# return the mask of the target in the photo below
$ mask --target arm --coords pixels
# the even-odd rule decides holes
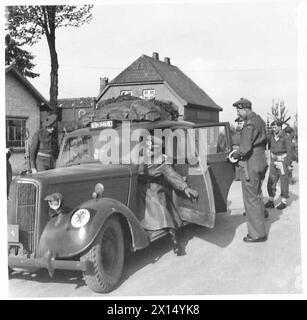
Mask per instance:
[[[164,178],[170,183],[173,188],[180,191],[184,191],[184,192],[188,198],[197,198],[199,193],[195,190],[189,187],[187,183],[186,183],[181,175],[175,171],[171,165],[166,164],[162,164],[161,167],[161,174],[162,172]]]
[[[286,162],[286,166],[290,166],[293,160],[294,162],[296,157],[296,155],[295,157],[294,150],[292,142],[288,136],[285,136],[285,140],[287,153]]]
[[[240,144],[239,149],[235,151],[232,155],[233,158],[236,159],[241,159],[247,156],[247,154],[251,152],[253,146],[254,134],[254,127],[252,124],[248,124],[243,127],[240,140]]]

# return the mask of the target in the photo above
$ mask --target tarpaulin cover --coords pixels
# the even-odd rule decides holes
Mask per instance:
[[[123,95],[116,98],[113,98],[106,100],[101,101],[97,106],[97,109],[94,116],[94,121],[98,121],[102,119],[122,120],[145,121],[168,120],[176,120],[178,117],[178,108],[171,102],[166,102],[154,99],[146,100],[136,97],[125,95]]]

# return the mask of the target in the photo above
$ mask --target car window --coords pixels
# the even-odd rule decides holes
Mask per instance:
[[[230,148],[228,140],[226,134],[225,126],[223,125],[219,125],[221,126],[216,126],[200,128],[198,129],[203,131],[204,136],[206,136],[207,144],[207,151],[208,155],[220,153],[229,152]],[[199,134],[195,136],[199,137]]]
[[[92,143],[92,136],[90,135],[83,135],[85,136],[72,137],[67,139],[63,149],[63,151],[61,159],[61,163],[64,164],[69,165],[76,162],[85,162],[90,161],[94,159]]]

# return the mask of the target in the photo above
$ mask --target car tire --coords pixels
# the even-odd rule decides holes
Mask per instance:
[[[81,258],[82,261],[88,261],[92,262],[92,267],[89,271],[83,272],[85,282],[90,289],[98,293],[102,293],[111,292],[118,283],[122,274],[124,262],[124,238],[122,228],[118,220],[115,216],[108,219],[103,226],[91,247]]]

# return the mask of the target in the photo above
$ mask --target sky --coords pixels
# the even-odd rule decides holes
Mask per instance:
[[[177,66],[210,96],[224,110],[220,114],[220,120],[233,122],[236,116],[232,103],[242,97],[248,98],[252,102],[254,110],[266,119],[271,110],[272,100],[284,100],[292,123],[297,110],[297,2],[271,2],[267,1],[253,2],[242,1],[236,2],[158,2],[136,1],[128,4],[116,2],[112,4],[94,5],[92,22],[79,28],[67,28],[57,29],[56,42],[59,64],[59,98],[69,98],[97,96],[99,92],[99,78],[106,76],[111,80],[143,54],[151,56],[153,52],[158,52],[161,60],[169,56],[172,64]],[[49,86],[50,58],[46,39],[42,38],[40,42],[28,49],[36,56],[34,61],[36,65],[35,72],[40,73],[40,78],[29,79],[44,97],[49,98]]]

